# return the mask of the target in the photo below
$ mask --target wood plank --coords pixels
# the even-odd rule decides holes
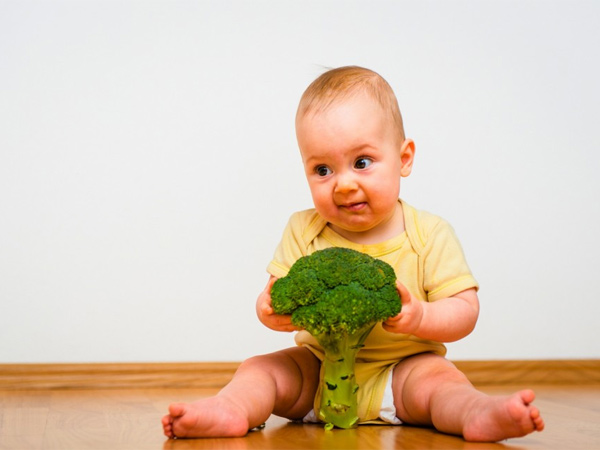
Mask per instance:
[[[600,384],[600,360],[593,360],[523,360],[473,361],[455,361],[456,366],[476,385],[501,385],[546,384]]]
[[[101,363],[89,364],[0,364],[0,389],[107,389],[158,388],[203,388],[222,387],[231,379],[240,363],[216,362],[208,363],[123,363],[105,364]]]
[[[579,450],[600,449],[600,385],[545,385],[531,385],[537,395],[535,403],[541,410],[547,426],[543,432],[495,443],[467,443],[459,437],[446,435],[427,428],[404,426],[361,426],[356,429],[325,431],[322,425],[301,425],[272,415],[267,421],[266,427],[260,431],[253,431],[243,438],[214,439],[168,440],[163,436],[160,420],[172,401],[190,402],[202,397],[214,395],[218,389],[154,389],[44,390],[0,391],[0,450],[97,450],[216,449],[277,450],[326,449],[370,450],[400,448],[404,449],[539,450]],[[506,395],[515,391],[512,386],[483,386],[482,391],[494,395]]]
[[[145,388],[218,388],[224,386],[232,377],[240,363],[234,362],[202,362],[198,363],[143,363],[47,364],[0,364],[0,389],[9,390],[38,389],[122,389]],[[473,383],[479,386],[486,385],[573,384],[600,384],[600,360],[530,360],[526,361],[454,361],[458,368],[466,374]]]

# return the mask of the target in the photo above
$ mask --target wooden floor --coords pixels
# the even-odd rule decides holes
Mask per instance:
[[[550,450],[580,449],[584,450],[600,449],[600,385],[574,386],[542,385],[534,388],[538,395],[537,403],[546,421],[547,428],[544,432],[495,444],[468,443],[459,438],[441,434],[431,430],[404,426],[362,426],[357,429],[324,431],[322,426],[294,424],[277,417],[270,418],[263,430],[250,432],[245,438],[225,439],[168,440],[163,436],[160,421],[171,401],[189,401],[212,394],[215,390],[201,389],[72,390],[0,391],[0,449],[14,450],[41,449],[45,450],[128,449],[136,450],[153,449],[392,449],[538,449]],[[495,394],[510,393],[517,388],[487,386],[482,391]]]

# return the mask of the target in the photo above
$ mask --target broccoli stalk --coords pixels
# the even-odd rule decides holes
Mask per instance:
[[[315,336],[318,341],[325,351],[325,358],[323,362],[323,384],[319,414],[319,418],[327,424],[331,424],[341,428],[352,428],[358,423],[359,419],[357,415],[357,393],[359,388],[354,373],[356,355],[376,323],[372,322],[367,324],[362,328],[353,334],[325,333]]]
[[[275,281],[271,291],[273,310],[279,314],[291,314],[293,324],[308,331],[319,343],[324,351],[323,372],[319,418],[330,427],[349,428],[356,426],[359,420],[357,413],[357,392],[359,388],[355,378],[354,369],[356,357],[375,324],[397,314],[400,310],[401,305],[395,284],[396,277],[393,268],[384,262],[353,250],[342,248],[329,248],[301,258],[292,266],[287,276]]]

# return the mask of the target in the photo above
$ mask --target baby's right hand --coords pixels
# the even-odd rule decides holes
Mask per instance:
[[[271,297],[270,292],[273,285],[277,278],[271,276],[266,287],[259,296],[256,303],[256,310],[259,320],[266,326],[272,330],[286,332],[297,331],[301,329],[292,324],[291,319],[291,315],[280,315],[275,313],[271,304]]]

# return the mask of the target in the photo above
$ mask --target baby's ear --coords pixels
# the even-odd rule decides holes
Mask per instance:
[[[410,175],[412,168],[414,160],[415,152],[415,142],[411,139],[405,139],[401,147],[401,165],[402,163],[401,172],[401,176],[406,177]]]

